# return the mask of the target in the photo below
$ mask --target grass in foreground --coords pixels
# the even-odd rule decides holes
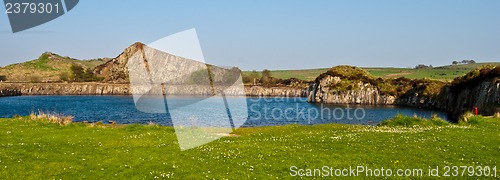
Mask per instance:
[[[360,165],[375,168],[421,168],[425,169],[429,166],[461,165],[474,166],[499,166],[500,138],[500,119],[477,117],[474,125],[459,125],[416,127],[379,127],[333,124],[309,126],[293,125],[278,127],[241,128],[236,131],[234,136],[224,138],[206,145],[186,151],[179,150],[173,128],[153,125],[112,125],[72,123],[67,125],[52,124],[42,120],[33,121],[28,117],[21,117],[14,119],[0,119],[0,177],[12,179],[126,179],[147,179],[168,177],[181,178],[229,178],[233,179],[254,177],[261,178],[290,177],[290,166],[302,168],[320,168],[324,166],[343,168]]]

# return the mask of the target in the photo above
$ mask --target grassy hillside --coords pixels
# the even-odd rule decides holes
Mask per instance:
[[[251,178],[268,179],[279,177],[290,177],[290,168],[294,166],[301,168],[321,168],[326,165],[335,168],[348,168],[352,166],[366,166],[370,168],[401,169],[407,168],[424,170],[420,178],[428,178],[428,167],[440,167],[440,176],[444,173],[444,166],[466,166],[497,167],[497,178],[500,160],[498,156],[500,144],[500,119],[474,117],[474,125],[412,126],[407,127],[397,125],[373,127],[369,126],[333,124],[309,126],[292,125],[277,127],[241,128],[236,131],[233,136],[227,137],[197,148],[185,151],[179,150],[175,133],[172,127],[137,125],[116,126],[110,125],[93,125],[74,123],[64,126],[24,118],[0,119],[0,177],[11,179],[146,179],[163,178],[204,179],[247,179]],[[463,175],[459,175],[453,179],[469,177],[468,172]],[[494,171],[490,169],[488,177],[492,178]],[[365,174],[361,173],[359,178],[365,178]],[[473,173],[472,178],[485,178],[478,177]]]
[[[36,81],[41,82],[56,81],[60,80],[60,75],[64,72],[70,72],[70,68],[72,64],[77,64],[86,68],[93,68],[105,62],[107,59],[83,60],[79,60],[68,57],[63,57],[59,55],[51,53],[43,53],[38,59],[22,63],[14,64],[10,65],[0,68],[0,76],[6,76],[7,81],[11,81],[18,82],[20,81],[25,82]]]
[[[416,79],[427,78],[441,80],[451,80],[459,76],[465,75],[467,73],[479,67],[490,65],[500,65],[500,62],[494,62],[490,63],[482,63],[462,65],[454,65],[439,67],[432,69],[423,69],[401,68],[363,68],[367,71],[376,77],[388,78],[392,78],[405,77],[412,79]],[[273,76],[279,78],[286,79],[291,78],[295,78],[303,80],[313,80],[317,77],[322,73],[326,72],[330,68],[321,68],[319,69],[293,70],[277,70],[271,71]],[[245,74],[250,74],[250,71],[246,71]]]

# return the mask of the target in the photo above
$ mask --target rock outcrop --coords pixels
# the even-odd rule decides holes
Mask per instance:
[[[129,86],[126,84],[115,84],[93,83],[0,83],[0,90],[6,90],[15,91],[19,93],[15,95],[130,95]]]
[[[341,91],[334,87],[332,87],[329,85],[338,83],[343,80],[339,77],[326,76],[328,77],[320,79],[308,89],[309,91],[307,94],[308,102],[317,103],[342,104],[352,104],[375,105],[387,105],[394,104],[396,99],[394,96],[386,95],[382,94],[377,87],[371,84],[359,82],[355,84],[352,84],[354,90]]]
[[[201,84],[204,77],[210,83],[217,85],[223,84],[229,79],[237,79],[242,72],[237,68],[223,68],[167,53],[150,47],[141,43],[136,43],[125,49],[118,57],[117,57],[95,68],[94,73],[98,76],[104,78],[103,82],[110,83],[130,83],[130,73],[135,76],[132,80],[141,79],[160,79],[171,84],[180,84],[185,85],[191,83],[196,83]],[[233,74],[233,72],[237,72],[240,74]]]
[[[334,71],[345,71],[345,69],[351,69],[351,67],[334,67],[330,72],[320,75],[316,80],[314,84],[309,87],[307,94],[308,98],[308,102],[315,103],[340,104],[390,105],[408,106],[413,107],[434,109],[444,111],[448,113],[451,119],[456,120],[464,113],[472,110],[473,107],[477,107],[480,114],[489,116],[494,114],[500,112],[500,67],[478,70],[470,73],[462,78],[463,80],[459,78],[450,83],[428,80],[415,80],[403,79],[398,81],[392,80],[378,80],[373,79],[366,74],[354,73],[356,77],[342,75],[347,72],[338,73]],[[390,91],[395,88],[399,91]],[[361,70],[354,68],[355,72]],[[389,87],[384,89],[381,87]]]
[[[0,97],[7,96],[34,95],[131,95],[130,86],[129,84],[90,83],[0,83]],[[246,86],[245,91],[247,96],[269,96],[292,97],[304,97],[308,93],[306,89],[293,88],[287,87],[272,87],[250,86]],[[211,95],[212,89],[205,88],[208,86],[199,86],[201,87],[189,86],[188,88],[177,86],[172,87],[168,93],[174,95]],[[226,95],[231,96],[241,95],[239,91],[228,89]],[[165,89],[163,89],[163,94],[166,94]]]
[[[0,88],[0,97],[13,96],[20,96],[21,94],[22,93],[18,90],[16,89],[4,88],[6,89]]]
[[[246,86],[245,89],[247,96],[269,97],[306,97],[309,90],[300,88],[282,87],[271,87],[251,86]]]
[[[490,116],[500,112],[500,77],[496,78],[492,78],[483,80],[475,85],[463,88],[453,89],[453,85],[451,88],[445,100],[446,104],[444,105],[449,113],[453,118],[458,118],[458,115],[462,114],[467,111],[471,111],[473,107],[477,107],[479,111],[479,114]]]

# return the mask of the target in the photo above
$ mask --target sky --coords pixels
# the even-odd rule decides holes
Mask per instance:
[[[299,69],[322,68],[345,64],[366,67],[413,67],[418,64],[424,64],[436,66],[450,64],[455,60],[473,59],[479,62],[500,62],[500,1],[496,0],[311,0],[198,0],[134,0],[82,0],[72,11],[50,22],[19,33],[12,33],[6,13],[0,13],[0,66],[36,59],[41,53],[48,51],[80,59],[88,59],[104,57],[116,57],[127,47],[135,42],[149,43],[169,35],[192,28],[196,28],[206,62],[217,65],[238,67],[244,70],[281,69]],[[5,6],[0,6],[0,12],[5,12]]]

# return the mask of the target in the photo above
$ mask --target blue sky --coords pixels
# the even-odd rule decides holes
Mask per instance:
[[[278,69],[301,69],[327,67],[344,64],[368,67],[412,67],[418,64],[447,65],[454,60],[473,59],[482,62],[500,62],[500,1],[496,0],[383,0],[379,1],[367,0],[347,0],[343,1],[317,0],[304,1],[292,0],[245,0],[233,1],[229,0],[197,1],[182,0],[177,1],[161,0],[138,1],[124,0],[108,0],[104,1],[82,0],[73,10],[58,19],[26,31],[14,34],[10,30],[7,15],[0,12],[0,66],[37,58],[45,50],[81,59],[118,56],[126,47],[135,42],[143,42],[147,44],[171,34],[196,27],[206,61],[215,65],[237,66],[245,70]],[[2,5],[1,12],[6,12]]]

